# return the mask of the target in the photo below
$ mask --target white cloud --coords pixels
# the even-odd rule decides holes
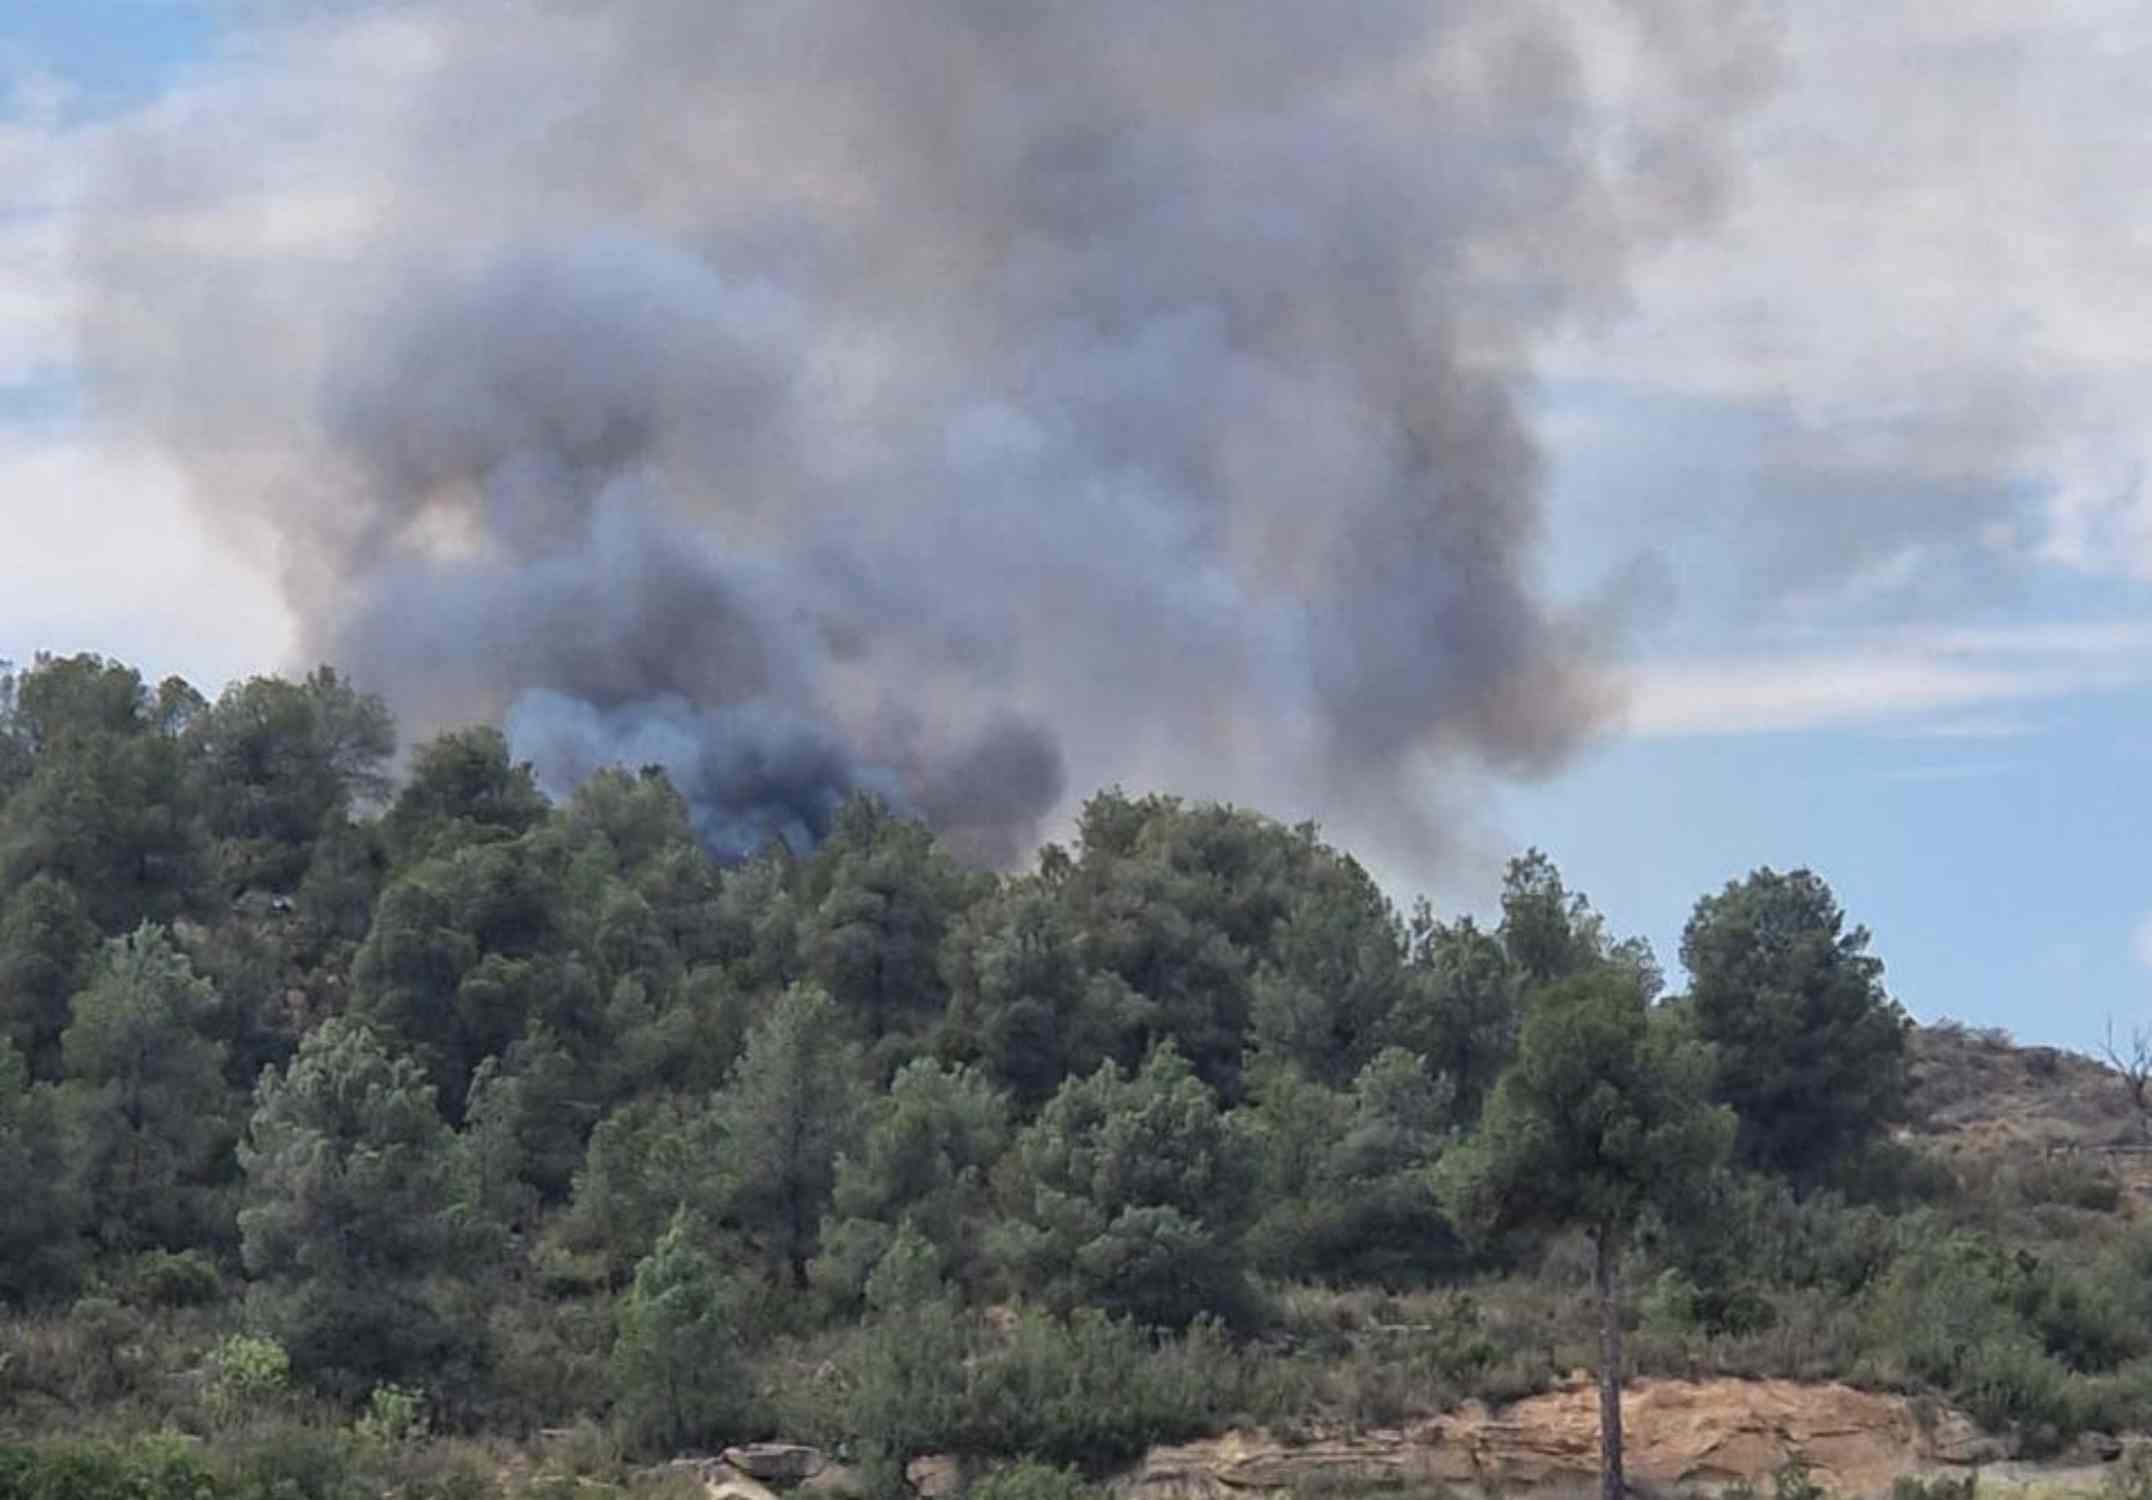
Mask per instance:
[[[2152,681],[2152,629],[2133,620],[2081,625],[2030,625],[2020,629],[1932,629],[1867,632],[1826,639],[1813,632],[1725,655],[1644,662],[1632,670],[1624,730],[1638,737],[1790,731],[1834,727],[1888,728],[1894,732],[1953,733],[1981,723],[1967,714],[2085,693],[2120,691]]]
[[[2103,0],[2058,0],[2053,5],[1874,5],[1863,0],[1822,0],[1787,12],[1787,63],[1780,92],[1750,121],[1738,201],[1725,227],[1656,259],[1639,276],[1632,317],[1576,336],[1553,361],[1558,375],[1655,388],[1707,401],[1786,409],[1804,429],[1804,461],[1822,469],[1852,461],[1880,504],[1898,489],[1969,483],[2009,485],[2033,523],[2026,536],[1993,515],[1941,506],[1931,521],[1939,539],[2105,575],[2152,581],[2152,498],[2142,481],[2152,456],[2152,200],[2139,189],[2152,171],[2152,134],[2142,129],[2142,59],[2152,52],[2152,12]],[[1786,454],[1758,454],[1759,473],[1784,464]]]
[[[272,556],[246,558],[207,540],[186,501],[179,476],[154,454],[86,440],[82,433],[43,434],[0,429],[0,656],[21,660],[37,650],[91,650],[136,664],[152,677],[177,672],[209,692],[228,678],[285,667],[292,644],[291,623],[275,594]]]
[[[2131,934],[2131,950],[2136,959],[2148,968],[2152,968],[2152,912],[2148,912],[2136,925]]]

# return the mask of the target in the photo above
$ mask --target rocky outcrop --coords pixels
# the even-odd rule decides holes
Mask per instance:
[[[759,1481],[782,1488],[789,1488],[805,1484],[826,1472],[832,1463],[821,1450],[805,1445],[776,1442],[764,1442],[735,1446],[724,1450],[721,1459],[735,1469]]]
[[[1325,1431],[1289,1439],[1260,1431],[1235,1431],[1210,1439],[1156,1449],[1112,1486],[1120,1500],[1245,1500],[1312,1493],[1446,1488],[1465,1493],[1575,1492],[1592,1488],[1598,1456],[1597,1388],[1582,1376],[1551,1392],[1494,1410],[1478,1404],[1393,1429]],[[1830,1384],[1718,1379],[1697,1382],[1647,1379],[1633,1382],[1623,1397],[1630,1479],[1651,1489],[1714,1489],[1740,1480],[1763,1481],[1789,1462],[1800,1462],[1829,1489],[1844,1494],[1884,1494],[1900,1474],[1999,1464],[2010,1457],[2007,1446],[1952,1408]],[[670,1468],[700,1477],[708,1500],[774,1500],[794,1492],[839,1496],[863,1493],[859,1476],[817,1449],[797,1444],[761,1443],[729,1448],[718,1458],[676,1460]],[[921,1500],[945,1500],[964,1491],[973,1472],[953,1457],[915,1459],[907,1476]],[[2086,1440],[2081,1463],[2111,1460],[2119,1445]]]
[[[1624,1394],[1627,1469],[1632,1480],[1654,1487],[1717,1487],[1740,1479],[1761,1480],[1791,1460],[1801,1462],[1831,1489],[1855,1493],[1885,1491],[1900,1473],[1992,1462],[2008,1455],[1961,1413],[1843,1386],[1732,1380],[1638,1380]],[[1294,1443],[1249,1430],[1155,1450],[1115,1487],[1123,1500],[1228,1500],[1327,1489],[1450,1487],[1484,1492],[1588,1487],[1596,1475],[1598,1431],[1595,1388],[1584,1380],[1495,1411],[1476,1405],[1398,1429],[1317,1435]]]

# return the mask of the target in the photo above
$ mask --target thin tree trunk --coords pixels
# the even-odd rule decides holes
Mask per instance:
[[[1600,1385],[1601,1468],[1602,1500],[1625,1500],[1621,1399],[1622,1377],[1622,1340],[1619,1306],[1618,1262],[1620,1251],[1618,1236],[1612,1226],[1602,1226],[1596,1233],[1595,1283],[1601,1322]]]

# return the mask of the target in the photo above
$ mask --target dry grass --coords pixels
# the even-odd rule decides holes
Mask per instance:
[[[2142,1143],[2143,1133],[2119,1075],[2096,1057],[2047,1047],[2017,1047],[2003,1031],[1976,1030],[1949,1021],[1917,1029],[1911,1037],[1909,1104],[1913,1131],[1948,1147],[1983,1153],[2011,1147],[2099,1147]]]

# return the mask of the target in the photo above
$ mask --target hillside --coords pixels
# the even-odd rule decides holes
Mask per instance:
[[[2088,1054],[2044,1046],[2018,1046],[2004,1033],[1947,1021],[1917,1028],[1909,1038],[1909,1132],[1921,1141],[1955,1152],[2022,1149],[2095,1150],[2141,1146],[2148,1140],[2121,1076],[2105,1062]]]
[[[1916,1029],[1909,1044],[1909,1121],[1904,1137],[1972,1176],[2041,1174],[2076,1177],[2094,1202],[2109,1180],[2122,1190],[2121,1210],[2134,1217],[2152,1207],[2152,1139],[2120,1072],[2099,1057],[2049,1046],[2018,1046],[2004,1033],[1947,1022]]]
[[[2044,1460],[2152,1426],[2152,1261],[2124,1092],[2098,1064],[1949,1027],[1909,1030],[1862,927],[1814,871],[1758,868],[1698,897],[1682,937],[1683,994],[1535,848],[1509,863],[1494,924],[1395,905],[1349,852],[1249,809],[1104,789],[1027,869],[984,871],[899,807],[854,795],[745,858],[712,837],[661,767],[600,769],[555,801],[495,728],[449,731],[416,747],[392,784],[393,720],[335,673],[237,683],[215,701],[91,656],[0,676],[0,1491],[138,1500],[461,1500],[583,1481],[632,1490],[671,1456],[778,1438],[833,1454],[870,1500],[905,1500],[913,1464],[954,1453],[967,1474],[1043,1464],[1043,1500],[1068,1500],[1175,1444],[1336,1442],[1348,1457],[1409,1430],[1422,1478],[1470,1461],[1515,1484],[1559,1484],[1589,1450],[1587,1370],[1649,1382],[1639,1473],[1717,1481],[1709,1451],[1830,1459],[1831,1406],[1894,1413],[1847,1476],[1923,1457],[1902,1435],[1910,1412],[1943,1413],[2012,1456]],[[1773,1417],[1759,1381],[1809,1414]]]

